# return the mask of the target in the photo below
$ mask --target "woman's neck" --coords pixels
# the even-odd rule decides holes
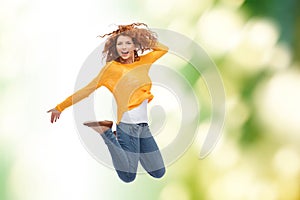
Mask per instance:
[[[134,56],[133,58],[129,58],[125,60],[120,57],[119,57],[118,61],[123,64],[130,64],[134,63],[135,59],[134,61]]]

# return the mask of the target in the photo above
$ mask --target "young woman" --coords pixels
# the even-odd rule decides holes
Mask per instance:
[[[159,149],[149,129],[147,113],[147,105],[153,98],[151,91],[151,80],[148,74],[150,67],[155,61],[168,52],[167,47],[158,42],[156,34],[148,29],[147,25],[142,23],[135,23],[128,25],[119,25],[118,30],[100,37],[108,36],[102,53],[106,60],[106,64],[95,78],[87,85],[70,96],[54,108],[47,112],[51,112],[51,123],[56,122],[63,110],[88,96],[98,88],[105,85],[113,94],[117,104],[117,121],[116,132],[112,132],[111,128],[113,123],[112,121],[99,121],[85,122],[84,125],[90,127],[100,134],[104,140],[110,152],[114,166],[120,178],[125,182],[130,182],[135,179],[139,160],[146,171],[152,176],[156,178],[160,178],[164,175],[165,171],[164,163]],[[146,50],[150,51],[144,55],[139,55],[138,52],[142,53]]]

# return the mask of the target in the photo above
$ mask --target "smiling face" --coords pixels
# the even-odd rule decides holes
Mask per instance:
[[[132,38],[128,36],[122,35],[121,35],[117,38],[116,45],[116,49],[118,54],[122,59],[124,62],[125,63],[130,63],[134,62],[134,56],[135,44],[133,42]]]

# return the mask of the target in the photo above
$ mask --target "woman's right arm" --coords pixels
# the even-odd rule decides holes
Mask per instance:
[[[102,75],[105,67],[103,67],[99,74],[88,84],[84,87],[79,90],[67,98],[62,102],[59,104],[54,108],[49,110],[48,113],[51,112],[51,123],[56,122],[57,119],[59,119],[61,112],[67,108],[68,107],[75,104],[76,103],[87,97],[98,88],[102,85],[103,81]]]

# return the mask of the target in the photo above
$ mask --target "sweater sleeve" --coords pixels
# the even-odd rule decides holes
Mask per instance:
[[[105,67],[103,67],[99,74],[89,83],[84,87],[77,91],[55,107],[57,110],[61,112],[68,107],[75,104],[76,103],[87,97],[98,88],[101,86],[102,86],[104,80],[103,79],[103,72]]]
[[[169,48],[163,44],[159,42],[157,42],[153,48],[152,46],[152,51],[146,55],[144,56],[148,59],[149,59],[151,63],[155,62],[157,60],[161,57],[168,52]]]

